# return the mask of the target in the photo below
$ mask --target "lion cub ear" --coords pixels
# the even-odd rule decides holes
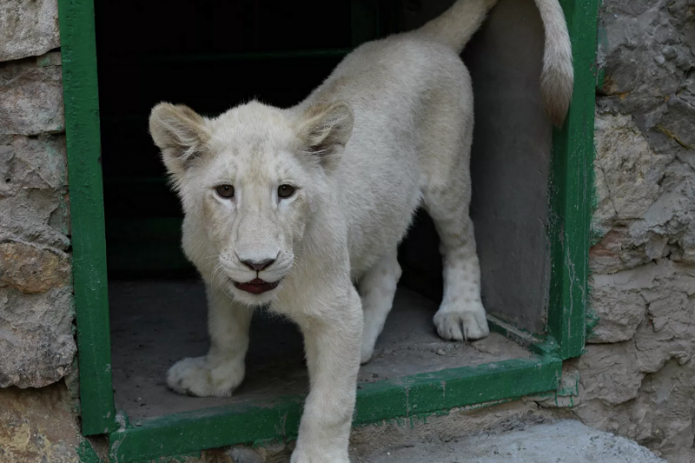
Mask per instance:
[[[343,102],[336,102],[329,105],[317,105],[309,107],[305,112],[299,130],[299,135],[302,142],[302,151],[319,158],[323,168],[332,169],[337,165],[339,156],[351,137],[353,126],[353,112],[349,105]]]
[[[170,174],[177,176],[182,175],[192,160],[204,153],[206,144],[211,137],[204,118],[186,106],[166,103],[160,103],[152,109],[149,120],[149,130],[155,144],[162,152],[164,162]]]

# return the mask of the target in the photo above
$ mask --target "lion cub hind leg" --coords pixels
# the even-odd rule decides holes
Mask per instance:
[[[232,395],[232,391],[242,382],[245,374],[245,358],[249,341],[249,330],[253,309],[233,302],[225,293],[208,287],[208,323],[211,346],[206,356],[194,358],[186,358],[175,363],[166,374],[167,385],[177,393],[202,397],[227,397]]]
[[[360,280],[358,287],[361,298],[364,315],[364,323],[361,353],[361,363],[366,363],[371,359],[377,339],[383,329],[387,317],[392,307],[398,281],[402,272],[397,260],[397,249],[395,248],[370,268]]]
[[[433,320],[440,337],[446,340],[474,340],[486,337],[489,333],[485,310],[481,301],[480,267],[477,255],[473,225],[468,213],[470,193],[466,194],[469,190],[464,183],[469,181],[467,169],[462,169],[461,176],[453,176],[445,189],[425,189],[424,196],[426,208],[434,222],[440,238],[440,248],[443,258],[444,293],[442,302]]]

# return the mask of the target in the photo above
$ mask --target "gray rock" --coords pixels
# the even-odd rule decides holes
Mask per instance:
[[[0,241],[15,239],[54,247],[63,250],[67,250],[70,244],[66,235],[67,193],[63,191],[22,189],[16,195],[0,199]]]
[[[587,342],[594,343],[612,343],[630,340],[635,335],[637,328],[643,321],[647,312],[647,303],[638,291],[626,289],[620,280],[621,273],[612,275],[593,275],[592,280],[591,305],[600,320],[599,324],[594,328]]]
[[[239,446],[230,448],[227,453],[232,459],[233,463],[266,463],[265,460],[258,452],[251,448]]]
[[[421,441],[390,448],[379,448],[371,454],[358,459],[358,463],[418,463],[427,462],[450,463],[588,463],[666,463],[651,452],[635,443],[620,437],[591,429],[575,421],[564,421],[552,424],[543,424],[512,432],[499,434],[468,436],[446,441]]]
[[[42,134],[34,137],[15,135],[0,135],[0,242],[10,239],[18,239],[64,250],[69,247],[69,217],[65,137],[61,135]]]
[[[58,7],[57,0],[3,0],[0,4],[0,61],[8,61],[43,54],[60,46],[58,20]]]
[[[15,195],[22,189],[61,190],[67,186],[67,171],[65,137],[61,135],[51,135],[46,134],[35,137],[29,137],[17,135],[0,135],[0,195],[4,197]]]
[[[59,383],[48,387],[36,390],[23,390],[16,388],[0,389],[0,446],[3,463],[32,463],[36,462],[65,463],[77,463],[81,461],[97,461],[96,458],[89,460],[84,455],[95,455],[89,442],[81,437],[78,419],[74,414],[73,403],[64,384]]]
[[[11,286],[25,293],[42,293],[54,288],[64,287],[70,285],[72,272],[70,255],[50,248],[43,248],[17,241],[8,241],[0,244],[0,286]]]
[[[0,388],[14,385],[22,388],[31,387],[42,387],[58,381],[68,373],[76,351],[76,347],[72,331],[74,314],[73,299],[71,287],[56,288],[42,293],[26,294],[14,288],[0,286],[0,356],[3,360],[0,364]]]
[[[60,53],[53,52],[40,57],[4,63],[0,63],[0,135],[6,134],[37,135],[43,133],[58,133],[64,130],[64,120]]]
[[[64,251],[69,248],[69,217],[65,139],[60,133],[64,126],[60,53],[48,51],[59,47],[57,2],[53,0],[10,0],[0,3],[0,61],[13,61],[0,63],[0,359],[0,386],[41,387],[57,381],[68,373],[76,351],[73,333],[73,300],[71,282],[71,258]]]
[[[646,140],[630,116],[598,114],[595,123],[595,142],[596,148],[595,171],[598,206],[593,220],[599,229],[608,230],[615,220],[638,219],[642,217],[656,199],[659,192],[659,183],[665,168],[673,159],[674,155],[659,155],[652,152]]]
[[[691,22],[694,15],[691,0],[659,0],[655,1],[637,0],[606,0],[602,5],[601,28],[605,33],[599,48],[599,61],[606,73],[602,91],[610,96],[610,106],[621,113],[648,113],[657,109],[679,90],[685,73],[692,64],[694,56],[684,36],[686,25]]]
[[[624,403],[637,397],[644,374],[637,369],[635,345],[630,341],[625,342],[599,345],[591,344],[586,346],[585,352],[579,360],[580,380],[582,385],[581,402],[598,399],[603,403],[614,406]]]

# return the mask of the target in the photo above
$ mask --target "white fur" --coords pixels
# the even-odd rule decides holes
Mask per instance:
[[[184,204],[183,249],[202,275],[208,287],[211,348],[206,357],[181,360],[170,369],[166,382],[177,392],[203,396],[227,396],[243,380],[250,317],[254,307],[265,306],[294,320],[303,332],[311,387],[302,418],[293,463],[348,462],[348,439],[355,398],[355,383],[360,362],[368,361],[391,306],[401,270],[396,260],[396,247],[406,232],[416,207],[423,205],[434,221],[440,237],[444,266],[444,298],[433,320],[441,337],[451,340],[480,339],[489,333],[480,295],[480,274],[472,223],[467,213],[470,201],[469,159],[473,125],[471,79],[457,52],[476,29],[494,0],[459,1],[448,13],[418,31],[365,44],[346,57],[329,78],[302,103],[290,109],[280,109],[253,102],[233,108],[215,119],[205,119],[186,107],[161,104],[152,109],[149,128]],[[240,290],[232,282],[246,282],[258,277],[268,282],[280,282],[277,288],[257,296]],[[256,273],[242,262],[276,259],[270,266]],[[221,184],[233,185],[236,193],[232,199],[221,198],[214,189]],[[285,183],[297,188],[289,199],[279,198],[277,188]],[[461,27],[438,35],[437,27],[452,28]]]

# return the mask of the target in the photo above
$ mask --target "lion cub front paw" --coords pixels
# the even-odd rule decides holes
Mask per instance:
[[[244,375],[244,362],[232,362],[224,364],[211,366],[205,356],[195,358],[186,358],[174,364],[167,372],[167,385],[176,392],[185,395],[191,395],[201,397],[228,397],[232,395],[232,391],[242,382]]]
[[[490,332],[486,318],[486,313],[481,303],[477,302],[468,307],[453,307],[443,304],[435,315],[433,320],[439,336],[445,340],[456,341],[461,341],[466,340],[471,341],[481,339],[487,336]]]
[[[347,453],[341,449],[328,449],[317,446],[310,450],[297,447],[291,456],[290,463],[350,463]]]

